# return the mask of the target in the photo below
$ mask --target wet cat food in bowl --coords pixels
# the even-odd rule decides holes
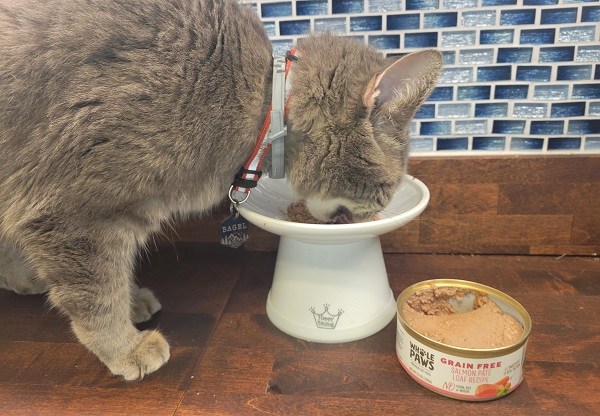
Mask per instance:
[[[433,391],[452,398],[471,401],[481,401],[499,398],[513,391],[522,381],[526,346],[531,327],[531,319],[524,307],[511,297],[491,287],[469,281],[449,279],[439,279],[421,282],[410,286],[401,293],[397,301],[397,331],[396,352],[401,365],[416,382]]]
[[[304,201],[297,201],[288,205],[286,213],[286,217],[289,221],[308,224],[350,224],[356,222],[351,212],[346,209],[340,209],[333,217],[330,222],[323,222],[313,217],[310,213]],[[381,217],[377,214],[367,221],[374,221]]]

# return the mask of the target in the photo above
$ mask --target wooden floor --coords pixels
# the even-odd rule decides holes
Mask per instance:
[[[128,383],[108,374],[107,370],[72,337],[66,319],[48,308],[42,296],[21,296],[0,290],[0,415],[251,415],[258,414],[281,415],[585,415],[600,414],[600,262],[598,258],[395,254],[385,255],[391,286],[396,295],[408,285],[424,279],[448,277],[472,280],[493,286],[515,297],[529,310],[534,323],[528,349],[524,383],[510,395],[492,402],[470,403],[445,398],[414,383],[401,368],[395,356],[395,322],[377,334],[357,342],[335,345],[316,344],[293,339],[274,328],[265,314],[265,302],[274,267],[275,253],[234,251],[210,245],[183,245],[149,255],[138,271],[140,283],[153,289],[161,301],[164,309],[144,327],[159,327],[171,342],[171,358],[165,367],[139,382]]]

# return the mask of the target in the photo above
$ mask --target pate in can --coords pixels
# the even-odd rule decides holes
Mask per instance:
[[[522,381],[526,347],[531,328],[531,318],[523,306],[513,298],[494,288],[474,282],[452,279],[437,279],[420,282],[405,289],[398,298],[396,352],[401,365],[416,382],[431,390],[448,397],[470,401],[481,401],[499,398],[513,391]],[[487,302],[491,301],[501,314],[508,316],[523,328],[515,339],[506,345],[490,347],[478,347],[457,346],[450,342],[417,332],[406,320],[406,303],[415,294],[451,289],[460,294],[458,300],[467,304],[465,293],[472,293],[471,300],[482,298]],[[475,308],[472,303],[466,310]]]

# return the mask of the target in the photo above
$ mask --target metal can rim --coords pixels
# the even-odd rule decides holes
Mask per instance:
[[[506,355],[523,347],[526,343],[530,334],[532,327],[531,317],[525,308],[516,300],[502,291],[480,283],[458,279],[431,279],[416,283],[408,287],[401,292],[397,300],[397,317],[398,321],[408,333],[422,343],[436,350],[445,352],[456,356],[477,358],[496,357]],[[507,346],[496,348],[473,348],[459,347],[445,344],[427,337],[417,332],[408,325],[405,320],[402,311],[402,306],[411,295],[420,290],[427,289],[439,288],[442,287],[456,287],[478,291],[491,297],[491,301],[497,298],[508,304],[521,318],[524,327],[523,333],[518,341],[513,344]]]

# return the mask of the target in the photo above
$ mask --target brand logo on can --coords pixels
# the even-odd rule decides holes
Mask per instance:
[[[416,345],[412,342],[410,342],[410,352],[409,356],[413,361],[426,368],[430,370],[434,370],[435,355],[428,351]]]

